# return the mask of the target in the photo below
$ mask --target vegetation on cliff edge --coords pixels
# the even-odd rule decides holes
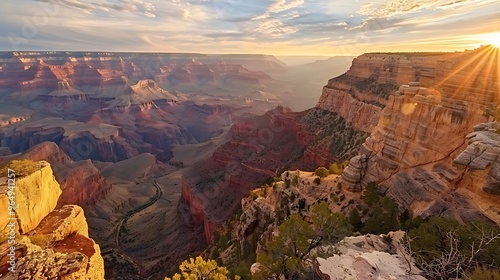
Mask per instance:
[[[24,159],[22,160],[13,160],[9,163],[1,167],[0,168],[0,177],[6,177],[8,174],[8,169],[14,170],[16,177],[26,176],[36,171],[41,168],[41,167],[40,163],[32,161],[33,160]]]

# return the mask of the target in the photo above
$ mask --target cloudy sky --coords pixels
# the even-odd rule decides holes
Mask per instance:
[[[476,47],[490,37],[492,33],[500,31],[500,1],[494,0],[288,0],[81,0],[2,0],[0,15],[0,50],[65,50],[120,51],[185,52],[218,53],[262,53],[278,55],[354,55],[371,51],[452,51]]]

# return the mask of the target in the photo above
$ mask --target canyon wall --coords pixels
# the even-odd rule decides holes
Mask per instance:
[[[485,188],[471,184],[472,173],[466,168],[459,168],[459,164],[468,166],[462,155],[455,160],[467,146],[467,134],[471,132],[478,123],[488,121],[492,116],[489,112],[493,103],[497,100],[498,76],[495,64],[497,60],[487,47],[438,60],[435,68],[425,73],[421,83],[413,83],[401,87],[390,96],[376,126],[361,148],[359,155],[353,158],[342,176],[343,185],[354,191],[359,191],[370,182],[378,182],[383,190],[392,196],[402,205],[410,209],[417,215],[445,215],[466,221],[482,218],[485,214],[496,222],[500,221],[498,214],[492,215],[497,209],[480,207],[481,204],[490,205],[499,199],[490,193],[478,195],[478,191]],[[488,186],[495,186],[496,178],[486,176],[491,184]],[[464,176],[468,178],[469,183],[463,183]],[[497,187],[486,187],[487,191]],[[489,143],[495,147],[493,140]]]
[[[73,160],[93,160],[117,162],[145,153],[152,153],[164,162],[170,161],[172,148],[178,145],[202,143],[219,134],[222,128],[232,123],[235,115],[253,111],[265,112],[283,91],[282,86],[274,87],[281,82],[273,80],[268,73],[285,71],[285,66],[273,56],[249,55],[158,54],[69,52],[6,52],[0,58],[0,83],[3,95],[10,98],[0,110],[0,146],[9,148],[12,153],[19,153],[45,141],[55,142]]]
[[[0,85],[16,88],[23,91],[44,90],[48,92],[59,89],[59,83],[65,83],[71,86],[96,86],[125,85],[129,80],[136,81],[142,78],[153,77],[158,81],[166,82],[173,85],[181,83],[198,82],[204,83],[222,78],[224,80],[230,76],[250,82],[259,84],[259,79],[270,79],[268,75],[262,73],[284,72],[286,66],[273,56],[253,55],[219,55],[185,54],[109,53],[75,52],[12,52],[0,57]]]
[[[457,54],[449,53],[368,53],[354,59],[350,68],[346,73],[338,77],[330,79],[325,87],[316,107],[335,112],[344,118],[346,122],[357,130],[370,133],[376,125],[382,108],[386,106],[389,95],[401,85],[419,81],[425,73],[434,70],[440,60],[457,56]]]

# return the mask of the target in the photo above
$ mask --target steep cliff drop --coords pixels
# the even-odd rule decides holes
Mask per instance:
[[[49,163],[42,161],[37,163],[36,171],[16,179],[13,193],[8,193],[8,188],[14,184],[5,181],[0,187],[0,208],[2,206],[0,227],[2,236],[0,247],[0,279],[49,279],[57,277],[61,279],[104,279],[104,263],[100,253],[100,248],[88,235],[88,226],[81,207],[74,205],[66,205],[56,208],[57,202],[61,194],[61,189],[54,177]],[[9,205],[9,199],[14,195],[16,203],[13,213],[18,222],[13,226],[7,224],[10,213],[7,209]],[[14,266],[15,273],[11,273]]]
[[[423,216],[442,215],[465,221],[469,221],[486,216],[494,221],[499,222],[498,196],[495,193],[497,178],[489,176],[486,185],[470,178],[477,178],[478,173],[496,169],[495,159],[498,155],[498,140],[494,135],[487,137],[479,132],[466,136],[473,131],[483,130],[489,125],[483,125],[473,128],[480,123],[490,121],[496,114],[495,102],[498,98],[498,52],[494,52],[490,47],[483,47],[476,50],[455,54],[438,60],[434,68],[421,71],[419,81],[401,87],[390,95],[386,106],[381,114],[377,125],[363,145],[358,156],[353,158],[342,176],[342,184],[350,189],[359,191],[370,182],[378,182],[383,190],[392,196],[402,205],[412,210],[414,214]],[[473,164],[476,158],[481,159],[480,153],[490,151],[488,160],[477,166]],[[476,148],[467,148],[467,139],[471,139],[469,144]],[[489,133],[495,133],[493,124]],[[466,148],[465,154],[461,152]]]

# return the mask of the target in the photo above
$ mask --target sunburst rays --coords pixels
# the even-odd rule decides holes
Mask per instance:
[[[500,99],[500,86],[499,82],[500,64],[499,62],[500,58],[499,48],[490,45],[485,46],[473,51],[467,52],[461,56],[456,58],[455,62],[451,61],[450,69],[446,69],[444,77],[439,77],[435,88],[443,90],[446,96],[452,98],[466,97],[464,98],[471,101],[477,101],[484,104],[489,103],[497,103]]]

